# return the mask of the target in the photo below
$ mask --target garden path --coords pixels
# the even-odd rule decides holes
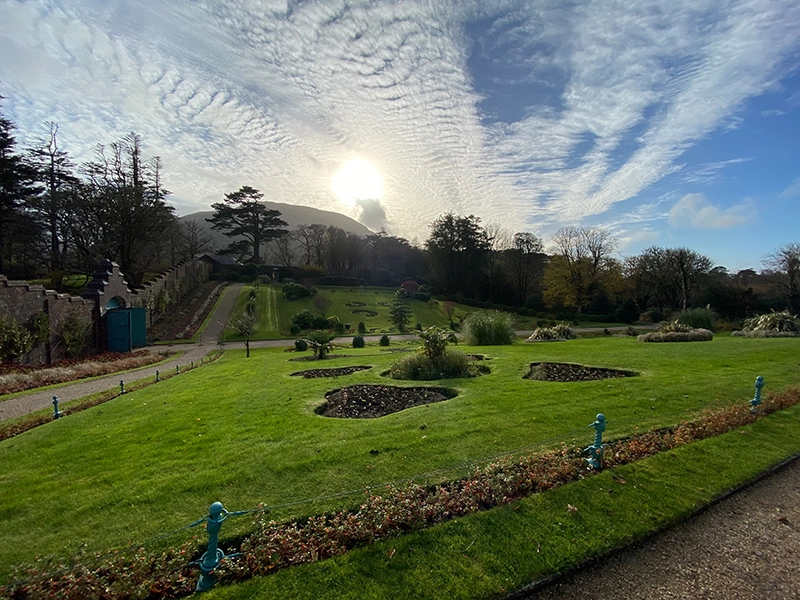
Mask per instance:
[[[718,599],[723,600],[787,600],[800,598],[800,496],[800,459],[796,458],[788,464],[753,484],[702,511],[684,522],[535,591],[513,594],[506,600],[609,600],[613,599],[672,600]]]

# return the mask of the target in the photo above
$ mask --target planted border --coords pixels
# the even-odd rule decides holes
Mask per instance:
[[[563,447],[557,451],[494,462],[461,480],[430,486],[411,483],[404,486],[382,486],[380,495],[369,490],[366,500],[358,509],[338,512],[282,523],[258,519],[256,531],[242,540],[237,548],[226,548],[226,552],[239,551],[239,557],[225,561],[215,572],[221,583],[231,583],[270,573],[289,566],[316,561],[407,532],[450,520],[454,517],[509,503],[532,493],[545,491],[590,475],[577,448]],[[129,554],[115,553],[94,556],[92,566],[75,564],[49,576],[32,567],[21,572],[29,580],[0,589],[0,597],[16,599],[57,596],[63,598],[176,598],[193,594],[197,572],[188,561],[198,557],[198,539],[194,539],[158,555],[139,548]],[[759,419],[761,415],[751,413],[745,404],[702,411],[697,418],[668,429],[648,432],[608,444],[605,456],[607,466],[623,465],[696,441],[719,435]],[[768,414],[800,403],[800,388],[789,388],[764,401],[762,414]]]

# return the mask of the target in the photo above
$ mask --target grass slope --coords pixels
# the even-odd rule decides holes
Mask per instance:
[[[319,287],[319,294],[328,297],[333,303],[327,315],[336,316],[344,323],[350,323],[351,329],[355,331],[359,322],[364,322],[368,332],[377,333],[387,333],[396,332],[389,319],[389,307],[396,291],[390,288],[368,288],[334,287]],[[283,296],[280,285],[262,285],[257,288],[256,309],[259,319],[256,333],[252,339],[279,339],[290,335],[291,317],[304,309],[308,309],[317,314],[313,306],[311,297],[290,301]],[[450,324],[441,310],[441,302],[434,300],[424,302],[411,299],[410,303],[413,313],[409,323],[412,329],[419,321],[425,328],[434,325],[447,328]],[[252,286],[244,286],[237,301],[237,308],[241,309],[246,303]],[[462,317],[476,309],[459,305],[456,314]],[[231,328],[225,332],[225,340],[237,340],[241,338]],[[375,316],[370,316],[358,310],[368,310],[379,313]],[[346,306],[356,302],[364,303],[363,306]]]
[[[301,379],[288,374],[319,364],[288,362],[294,354],[278,349],[255,350],[248,360],[242,351],[228,351],[214,363],[0,443],[0,517],[4,526],[4,544],[0,545],[0,580],[8,576],[10,566],[43,555],[68,556],[83,548],[91,552],[137,543],[180,527],[202,516],[211,502],[219,500],[232,510],[300,501],[447,468],[437,478],[455,478],[472,462],[527,446],[553,447],[562,441],[589,444],[593,433],[585,428],[599,411],[609,417],[608,439],[629,434],[636,429],[675,424],[696,408],[714,402],[745,402],[752,397],[755,375],[763,375],[769,392],[800,381],[796,339],[747,339],[726,337],[702,344],[642,344],[631,338],[584,339],[560,344],[531,344],[463,349],[485,354],[492,373],[485,377],[438,382],[459,391],[455,399],[370,420],[343,420],[320,417],[313,412],[329,390],[356,383],[388,383],[380,375],[397,357],[373,347],[345,350],[349,358],[331,359],[325,366],[372,365],[373,369],[337,379]],[[530,363],[545,359],[640,371],[641,377],[580,383],[557,383],[523,380]],[[358,504],[359,494],[289,507],[272,513],[276,519]],[[225,536],[246,530],[249,524],[243,519],[226,524]]]

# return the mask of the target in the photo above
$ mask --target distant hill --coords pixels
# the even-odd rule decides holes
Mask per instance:
[[[301,206],[265,201],[267,208],[281,212],[281,219],[287,222],[289,230],[295,229],[300,225],[320,224],[328,226],[333,225],[351,233],[363,236],[373,233],[370,229],[351,218],[335,212]],[[220,232],[211,229],[211,224],[205,220],[212,217],[214,211],[202,211],[180,217],[179,221],[192,221],[196,222],[211,235],[219,249],[226,247],[234,240]]]

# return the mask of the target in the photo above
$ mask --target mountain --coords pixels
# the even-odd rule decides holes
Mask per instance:
[[[333,225],[351,233],[363,236],[373,233],[370,229],[351,218],[339,213],[302,206],[273,202],[263,201],[267,208],[273,210],[278,210],[281,214],[280,218],[287,222],[289,231],[295,229],[300,225],[320,224],[328,226]],[[179,221],[193,221],[197,223],[213,237],[218,249],[228,246],[234,239],[227,236],[219,231],[211,230],[211,224],[205,220],[212,217],[214,211],[202,211],[180,217]]]

